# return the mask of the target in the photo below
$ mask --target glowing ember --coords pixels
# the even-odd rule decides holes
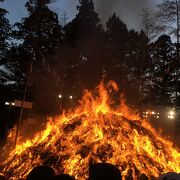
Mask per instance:
[[[160,137],[154,130],[146,120],[140,121],[138,115],[127,107],[122,101],[118,108],[112,108],[113,103],[110,97],[112,96],[112,90],[118,90],[117,85],[113,82],[109,82],[105,88],[102,82],[96,89],[94,93],[86,90],[79,106],[73,112],[65,114],[54,119],[50,119],[48,122],[45,130],[36,134],[35,138],[22,143],[18,143],[16,149],[12,152],[7,160],[0,164],[1,173],[6,175],[10,179],[16,179],[25,178],[32,168],[38,165],[44,164],[53,167],[57,173],[68,173],[78,179],[87,179],[89,162],[107,162],[116,165],[122,173],[124,179],[129,174],[133,175],[133,179],[137,179],[140,173],[144,173],[148,176],[156,177],[163,173],[170,172],[180,172],[180,154],[177,149],[173,148],[172,143]]]

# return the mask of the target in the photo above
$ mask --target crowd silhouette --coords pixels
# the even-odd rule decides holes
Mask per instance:
[[[111,164],[107,163],[96,163],[94,164],[90,164],[89,169],[89,176],[88,180],[122,180],[122,176],[121,173],[117,167]],[[62,174],[56,175],[52,167],[41,165],[42,166],[38,166],[32,169],[28,175],[27,174],[26,180],[75,180],[77,179],[67,174]],[[160,176],[157,180],[180,180],[180,174],[170,172]],[[155,178],[149,178],[144,174],[143,173],[139,176],[138,180],[146,180],[157,179]],[[133,180],[133,177],[131,176],[124,178],[127,180]],[[6,177],[2,176],[0,176],[0,180],[7,180]]]

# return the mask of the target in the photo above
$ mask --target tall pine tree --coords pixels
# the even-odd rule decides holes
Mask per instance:
[[[166,35],[163,35],[159,37],[156,42],[153,43],[152,48],[152,59],[154,67],[153,74],[154,89],[156,92],[156,100],[158,104],[165,105],[169,104],[171,101],[171,96],[174,90],[172,88],[176,87],[175,86],[175,83],[173,77],[173,69],[171,72],[171,65],[175,58],[175,48],[171,40],[170,36]]]
[[[105,64],[107,75],[108,77],[113,79],[120,83],[123,88],[126,68],[125,66],[126,56],[127,46],[128,30],[126,26],[127,25],[123,23],[116,14],[113,14],[108,20],[106,24],[107,29],[106,30],[106,51],[104,52],[106,55],[105,59],[103,63],[104,64]]]
[[[69,23],[65,27],[65,36],[66,42],[71,50],[68,52],[73,52],[68,56],[69,61],[67,61],[66,67],[74,67],[71,70],[71,75],[66,82],[75,82],[74,87],[75,85],[77,90],[77,83],[83,88],[90,87],[94,87],[101,78],[102,72],[102,45],[103,37],[104,35],[98,14],[95,11],[94,4],[92,0],[79,0],[79,6],[77,6],[78,13],[74,19]],[[76,81],[71,79],[75,77],[75,73],[77,77]]]
[[[22,40],[22,45],[20,45],[24,48],[25,58],[24,60],[28,70],[26,71],[27,79],[28,83],[32,85],[32,91],[34,99],[36,109],[42,110],[45,112],[53,112],[54,110],[58,93],[58,86],[59,86],[56,75],[56,70],[57,70],[56,66],[59,62],[56,62],[55,53],[60,47],[62,42],[62,29],[59,23],[57,14],[52,11],[48,8],[48,3],[51,1],[43,0],[29,0],[25,5],[28,11],[29,15],[28,17],[23,19],[21,23],[16,23],[18,30],[14,32],[16,38]]]
[[[0,65],[3,65],[6,60],[6,57],[9,46],[8,41],[10,37],[11,33],[11,28],[9,22],[10,21],[6,18],[6,14],[8,13],[5,9],[1,8],[0,9]],[[3,0],[0,1],[3,2]]]

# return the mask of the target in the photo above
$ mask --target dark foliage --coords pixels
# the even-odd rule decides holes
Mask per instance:
[[[12,39],[20,42],[9,46],[8,42],[11,30],[8,20],[5,18],[6,10],[0,8],[1,18],[1,23],[0,29],[2,33],[0,40],[0,51],[1,57],[0,62],[5,68],[1,70],[1,85],[5,84],[9,87],[13,87],[13,93],[22,98],[25,83],[28,82],[28,90],[27,99],[32,100],[36,111],[49,114],[58,112],[59,107],[64,108],[74,106],[77,101],[81,96],[81,92],[86,88],[94,88],[102,79],[105,81],[112,79],[118,83],[129,104],[139,106],[143,103],[152,104],[152,98],[154,106],[160,104],[165,105],[174,103],[175,99],[174,95],[175,91],[180,91],[179,84],[176,79],[177,70],[179,66],[176,50],[177,44],[173,43],[168,35],[163,35],[151,44],[147,36],[147,32],[131,30],[128,30],[125,23],[115,14],[108,18],[105,29],[101,24],[98,14],[95,10],[93,0],[79,0],[79,5],[77,6],[78,14],[63,28],[59,23],[57,14],[48,8],[49,0],[28,0],[25,6],[28,12],[28,17],[24,18],[13,26]],[[62,94],[64,98],[58,99],[58,94]],[[69,99],[72,94],[73,100]]]

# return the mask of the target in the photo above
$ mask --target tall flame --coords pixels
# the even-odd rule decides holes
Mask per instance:
[[[5,175],[10,179],[24,179],[34,166],[45,164],[53,167],[56,173],[66,173],[72,175],[78,179],[87,179],[88,175],[88,169],[89,163],[100,162],[107,162],[116,165],[120,170],[124,178],[130,174],[136,180],[141,173],[145,173],[149,177],[158,177],[160,174],[168,172],[180,172],[180,152],[174,148],[171,142],[160,137],[146,120],[141,120],[138,115],[125,105],[123,100],[118,107],[113,106],[113,102],[111,98],[113,90],[118,91],[118,88],[115,82],[110,81],[106,86],[101,82],[94,92],[86,90],[79,106],[73,111],[68,113],[64,113],[60,116],[55,118],[50,118],[44,130],[36,134],[32,140],[27,140],[23,143],[18,143],[16,147],[5,161],[0,164],[0,172]]]

